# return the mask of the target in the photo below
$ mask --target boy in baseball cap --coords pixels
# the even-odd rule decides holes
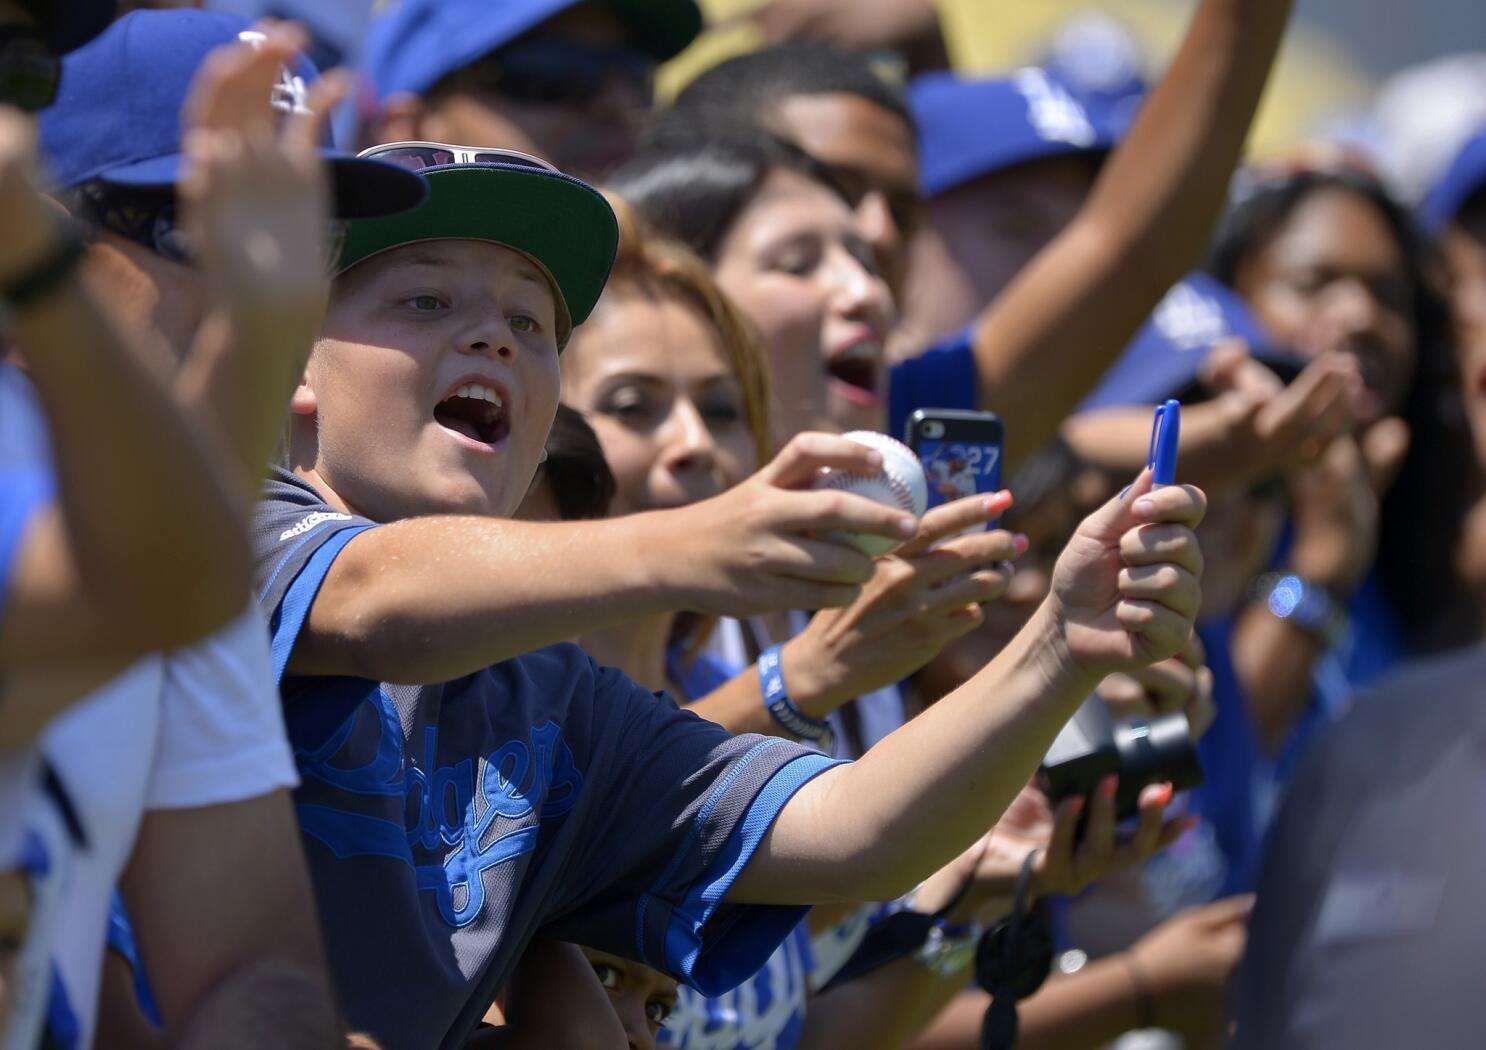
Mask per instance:
[[[652,103],[654,67],[682,50],[699,33],[703,19],[694,0],[581,0],[401,0],[372,22],[363,57],[369,141],[432,140],[498,145],[543,156],[565,171],[600,177],[632,155]]]
[[[1085,531],[1099,557],[1059,567],[1084,593],[1117,594],[1120,537],[1139,521],[1170,531],[1173,586],[1152,589],[1154,637],[1132,640],[1108,606],[1095,611],[1060,592],[1013,648],[1054,677],[1008,657],[868,754],[857,773],[786,739],[728,735],[556,640],[677,607],[733,616],[764,608],[823,607],[851,600],[872,564],[821,526],[904,537],[902,514],[857,496],[810,489],[819,469],[877,470],[867,447],[824,434],[802,434],[752,480],[695,506],[596,522],[534,523],[510,520],[535,472],[559,396],[558,354],[568,332],[593,310],[616,248],[616,220],[596,191],[528,156],[434,144],[389,144],[367,154],[419,168],[431,188],[429,202],[405,216],[352,223],[324,327],[293,403],[289,463],[270,483],[257,522],[260,592],[301,777],[296,806],[335,978],[351,1020],[391,1048],[461,1045],[534,937],[573,941],[644,962],[714,994],[753,974],[815,900],[891,898],[959,853],[1024,783],[1057,729],[1092,685],[1087,675],[1171,655],[1187,640],[1196,577],[1189,525],[1200,516],[1200,494],[1173,485],[1108,505]]]

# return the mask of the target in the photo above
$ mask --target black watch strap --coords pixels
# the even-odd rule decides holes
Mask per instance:
[[[84,241],[69,227],[59,231],[58,238],[48,255],[29,270],[0,288],[0,301],[12,312],[21,311],[35,304],[60,288],[75,270],[85,250]]]

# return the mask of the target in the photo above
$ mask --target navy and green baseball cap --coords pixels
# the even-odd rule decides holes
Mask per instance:
[[[1042,158],[1071,154],[1104,155],[1117,146],[1129,117],[1115,107],[1085,104],[1043,68],[1027,67],[1002,78],[966,78],[953,73],[937,72],[917,76],[908,86],[908,98],[918,128],[922,186],[927,197],[937,196],[979,177]]]
[[[575,4],[580,0],[401,0],[375,16],[363,49],[362,68],[379,102],[396,93],[423,94],[447,75],[476,62]],[[587,0],[594,5],[612,9],[629,27],[635,47],[661,63],[679,53],[700,33],[703,19],[696,0]]]
[[[41,145],[53,184],[65,189],[96,181],[146,190],[169,191],[178,181],[182,168],[182,108],[197,70],[215,48],[249,38],[250,23],[236,16],[185,9],[136,11],[117,21],[96,38],[65,57],[61,87],[55,102],[39,116]],[[388,214],[415,206],[427,193],[425,182],[393,164],[362,160],[327,147],[321,151],[331,165],[335,214],[344,219]],[[283,69],[272,95],[273,106],[287,112],[303,107],[308,84],[318,75],[311,62],[301,58],[294,68]]]
[[[1475,194],[1486,190],[1486,130],[1483,130],[1460,149],[1442,177],[1420,205],[1420,214],[1426,226],[1433,231],[1443,230]]]
[[[393,215],[350,222],[339,260],[340,273],[389,249],[427,241],[456,239],[488,241],[521,252],[543,271],[554,289],[558,317],[557,344],[564,348],[573,328],[587,319],[604,289],[617,252],[619,233],[614,211],[603,195],[591,186],[534,157],[508,150],[448,146],[436,143],[412,142],[381,145],[363,151],[362,158],[379,156],[417,171],[430,190],[427,199],[414,209]]]

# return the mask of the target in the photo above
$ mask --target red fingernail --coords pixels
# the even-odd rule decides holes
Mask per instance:
[[[1156,797],[1155,801],[1158,806],[1164,807],[1170,802],[1174,794],[1174,786],[1168,783],[1161,786]]]
[[[1030,548],[1030,539],[1024,534],[1018,533],[1013,536],[1013,546],[1018,556],[1025,554]]]
[[[1004,489],[993,493],[986,497],[984,506],[988,516],[993,516],[1002,512],[1012,504],[1012,497],[1010,491]]]
[[[1100,781],[1098,788],[1101,794],[1107,797],[1113,797],[1117,791],[1118,781],[1118,777],[1114,774],[1109,774]]]

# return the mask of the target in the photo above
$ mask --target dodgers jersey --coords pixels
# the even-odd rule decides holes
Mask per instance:
[[[388,1049],[459,1046],[506,981],[527,944],[537,935],[581,943],[632,958],[715,995],[757,971],[803,916],[806,908],[732,905],[721,900],[789,797],[833,760],[779,738],[731,735],[565,644],[546,647],[443,684],[394,685],[357,678],[285,676],[285,666],[320,586],[341,550],[376,523],[332,509],[313,487],[280,470],[271,479],[254,523],[260,602],[269,619],[287,726],[302,782],[294,797],[335,982],[352,1028],[369,1032]]]

